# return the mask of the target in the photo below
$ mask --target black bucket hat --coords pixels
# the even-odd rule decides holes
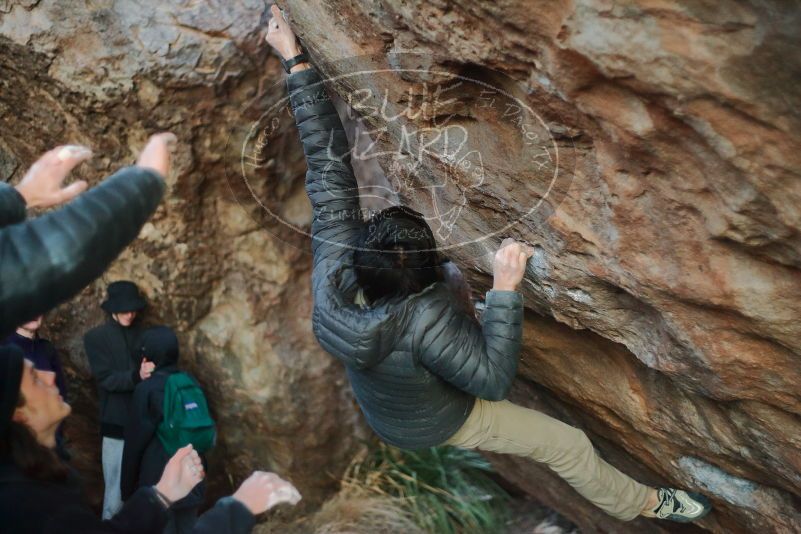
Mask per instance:
[[[101,308],[109,313],[120,313],[138,311],[146,307],[146,302],[140,294],[137,285],[130,281],[123,280],[111,283],[107,288],[107,299],[101,304]]]

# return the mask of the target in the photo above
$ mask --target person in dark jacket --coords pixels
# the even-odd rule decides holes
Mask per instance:
[[[5,340],[4,344],[13,344],[20,348],[27,359],[33,362],[36,369],[53,372],[55,376],[55,382],[62,397],[67,400],[67,390],[66,379],[58,353],[53,345],[49,340],[41,338],[38,333],[43,321],[43,316],[39,316],[21,325]],[[63,450],[64,442],[63,427],[59,426],[56,436],[59,447]]]
[[[278,8],[273,6],[266,39],[278,52],[289,75],[287,81],[290,103],[307,160],[306,189],[312,205],[313,295],[313,330],[321,346],[344,364],[356,398],[368,423],[383,441],[400,448],[416,449],[444,444],[523,456],[546,464],[586,498],[614,517],[627,521],[642,515],[692,522],[709,512],[709,504],[703,496],[669,488],[654,489],[635,481],[601,459],[584,432],[538,412],[504,401],[515,375],[521,346],[523,313],[522,296],[517,290],[532,251],[522,244],[506,239],[494,257],[494,288],[487,293],[481,324],[469,313],[446,282],[442,272],[447,269],[430,228],[421,214],[400,205],[376,213],[366,222],[362,222],[358,188],[350,162],[350,148],[340,120],[318,73],[312,67]]]
[[[75,295],[98,277],[135,237],[159,204],[165,188],[164,177],[170,169],[169,145],[176,137],[164,132],[151,137],[134,166],[124,168],[83,194],[87,182],[77,181],[66,187],[61,186],[72,169],[93,155],[88,148],[79,146],[61,146],[48,152],[33,165],[16,187],[0,182],[0,333],[0,337],[6,337],[20,324],[46,312]],[[26,221],[26,208],[47,208],[66,203],[63,207]]]
[[[153,485],[170,459],[156,432],[164,417],[163,406],[167,380],[173,374],[179,372],[178,361],[179,353],[178,340],[171,328],[162,326],[150,328],[142,334],[139,353],[156,366],[149,379],[139,383],[134,390],[131,409],[125,431],[121,478],[121,496],[124,501],[131,497],[138,488]],[[165,534],[184,534],[190,532],[196,520],[198,510],[203,503],[206,487],[201,483],[186,497],[172,506]]]
[[[84,345],[92,373],[97,383],[102,442],[102,462],[105,486],[104,490],[103,517],[108,518],[114,515],[121,505],[120,488],[120,476],[124,439],[124,429],[127,421],[134,389],[139,382],[149,378],[154,366],[137,355],[142,328],[137,321],[137,314],[147,305],[133,282],[122,280],[109,284],[106,299],[100,306],[108,315],[107,322],[88,331],[84,337]]]
[[[187,495],[204,477],[202,462],[190,445],[181,449],[168,461],[163,473],[154,485],[139,488],[114,517],[102,521],[95,516],[86,499],[79,477],[55,452],[55,429],[69,415],[71,408],[61,397],[54,383],[54,373],[35,369],[16,346],[2,346],[0,350],[0,520],[0,534],[99,534],[103,533],[148,534],[162,534],[167,520],[169,507]],[[220,499],[215,506],[199,518],[192,534],[246,534],[252,530],[255,516],[282,502],[296,503],[301,498],[292,485],[271,473],[256,472],[244,482],[233,496]]]

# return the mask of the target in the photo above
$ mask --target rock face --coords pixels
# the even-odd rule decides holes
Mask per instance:
[[[503,475],[589,532],[801,532],[801,208],[801,88],[800,9],[788,3],[627,1],[443,1],[293,0],[280,3],[335,92],[361,116],[352,132],[365,148],[353,157],[359,170],[375,178],[379,163],[388,178],[371,192],[377,205],[391,198],[408,203],[428,216],[446,253],[461,266],[479,296],[491,283],[491,254],[505,235],[536,245],[523,288],[527,309],[525,345],[512,400],[545,411],[585,429],[607,460],[645,482],[691,488],[711,495],[717,510],[696,528],[641,521],[622,524],[591,508],[545,469],[514,458],[493,458]],[[317,348],[310,331],[308,207],[303,190],[303,160],[285,105],[280,66],[257,37],[268,15],[263,2],[100,2],[87,6],[36,0],[0,3],[0,177],[13,180],[43,149],[67,141],[88,143],[98,154],[82,173],[95,181],[132,155],[149,132],[170,128],[183,140],[167,200],[139,239],[105,277],[49,319],[82,391],[74,433],[85,436],[93,427],[92,391],[80,345],[80,334],[98,319],[103,283],[123,277],[136,279],[150,296],[155,318],[181,330],[185,359],[207,387],[222,427],[223,442],[215,464],[237,478],[256,463],[295,478],[313,502],[325,496],[361,430],[339,367]]]
[[[402,199],[441,224],[440,240],[480,292],[490,286],[490,251],[508,234],[537,246],[523,290],[528,310],[525,347],[513,400],[548,411],[587,429],[606,458],[645,481],[703,490],[712,497],[717,511],[700,525],[716,532],[801,532],[801,338],[798,318],[801,311],[801,157],[799,8],[790,4],[657,2],[423,1],[400,2],[289,0],[283,3],[303,41],[342,98],[351,102],[373,129],[377,156]],[[592,510],[546,471],[519,460],[496,458],[501,472],[590,531],[640,532],[674,528],[642,521],[624,526]],[[449,151],[446,133],[462,132],[459,149]],[[449,228],[443,213],[467,199]],[[413,72],[415,66],[438,72],[433,76]],[[447,97],[437,102],[436,87]]]
[[[48,315],[49,331],[67,361],[72,382],[74,415],[68,429],[81,471],[94,472],[95,489],[99,478],[99,443],[95,391],[82,345],[82,333],[103,319],[99,306],[107,283],[119,279],[135,279],[150,300],[149,322],[171,324],[181,335],[183,362],[204,385],[219,425],[220,442],[211,458],[212,493],[220,494],[255,468],[275,470],[297,481],[307,503],[316,504],[333,490],[362,431],[340,367],[319,348],[311,334],[309,242],[300,235],[288,234],[249,206],[241,206],[226,176],[228,163],[239,162],[238,129],[244,129],[285,92],[280,64],[259,41],[264,5],[260,0],[236,3],[183,2],[168,6],[160,2],[104,2],[80,5],[55,1],[0,3],[0,168],[3,179],[19,177],[42,151],[62,143],[83,143],[93,148],[96,156],[76,173],[94,182],[131,161],[149,134],[162,130],[174,131],[181,141],[165,201],[139,238],[105,276],[75,300]],[[265,148],[265,172],[258,187],[296,224],[309,224],[310,211],[303,187],[304,162],[296,134],[288,133],[284,144]]]

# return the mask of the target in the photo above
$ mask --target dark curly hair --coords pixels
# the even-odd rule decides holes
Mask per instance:
[[[405,206],[394,206],[375,213],[363,227],[358,247],[354,252],[354,265],[357,282],[370,302],[384,298],[403,297],[419,292],[435,282],[442,280],[441,266],[445,260],[437,251],[437,246],[431,229],[421,214]]]

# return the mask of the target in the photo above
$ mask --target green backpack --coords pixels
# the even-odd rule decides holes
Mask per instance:
[[[209,450],[214,446],[216,439],[215,421],[211,418],[204,393],[192,377],[182,371],[170,375],[166,383],[163,407],[163,420],[157,430],[157,434],[168,455],[172,456],[180,448],[190,443],[198,453],[203,453]]]

